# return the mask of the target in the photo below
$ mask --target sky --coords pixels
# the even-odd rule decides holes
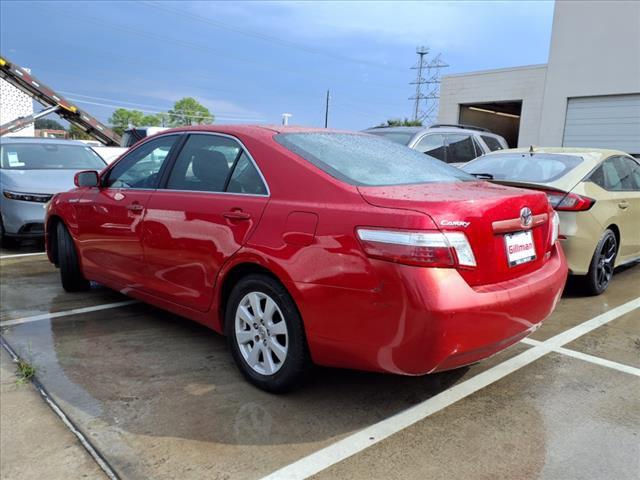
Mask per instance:
[[[443,75],[490,69],[547,63],[553,14],[553,1],[358,2],[262,1],[170,2],[148,1],[36,2],[0,1],[0,54],[19,65],[30,68],[36,77],[104,122],[116,107],[136,109],[151,113],[169,110],[175,101],[188,95],[197,99],[216,116],[216,123],[280,123],[282,113],[292,113],[290,124],[324,126],[326,91],[330,90],[329,127],[358,130],[383,123],[386,119],[412,117],[415,70],[417,45],[430,48],[429,60],[437,54],[450,66],[442,69]]]

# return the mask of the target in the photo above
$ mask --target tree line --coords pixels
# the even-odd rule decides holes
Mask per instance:
[[[138,110],[121,108],[116,109],[108,119],[108,123],[119,136],[130,126],[136,127],[151,126],[175,127],[202,124],[212,124],[216,118],[207,108],[192,97],[185,97],[175,102],[173,108],[165,112],[150,114]],[[70,124],[68,130],[56,120],[43,118],[35,120],[35,129],[67,130],[71,139],[91,139],[92,137],[75,125]]]

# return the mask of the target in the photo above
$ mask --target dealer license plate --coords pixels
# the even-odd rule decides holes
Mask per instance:
[[[532,261],[536,259],[536,254],[532,231],[525,231],[504,235],[509,266],[511,267]]]

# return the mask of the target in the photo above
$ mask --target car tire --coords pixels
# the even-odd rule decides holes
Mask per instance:
[[[308,372],[311,365],[303,323],[295,303],[284,287],[272,277],[262,274],[252,274],[242,278],[235,286],[228,299],[225,314],[225,330],[232,355],[236,364],[244,376],[249,382],[266,391],[277,393],[288,391],[299,385]]]
[[[604,233],[597,245],[589,267],[588,273],[585,278],[585,290],[591,295],[600,295],[606,290],[611,281],[615,264],[615,260],[618,252],[618,245],[616,236],[612,230],[606,229]]]
[[[80,269],[78,258],[74,243],[72,238],[64,224],[61,221],[56,227],[57,249],[61,280],[62,285],[65,291],[70,292],[75,292],[88,290],[90,286],[89,281],[85,279]]]

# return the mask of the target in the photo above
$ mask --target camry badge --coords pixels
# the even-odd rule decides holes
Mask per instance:
[[[531,211],[529,207],[523,207],[520,212],[520,222],[522,227],[530,227],[532,223],[533,219],[533,216]]]
[[[451,226],[467,228],[471,223],[466,221],[452,220],[442,220],[440,223],[441,226]]]

